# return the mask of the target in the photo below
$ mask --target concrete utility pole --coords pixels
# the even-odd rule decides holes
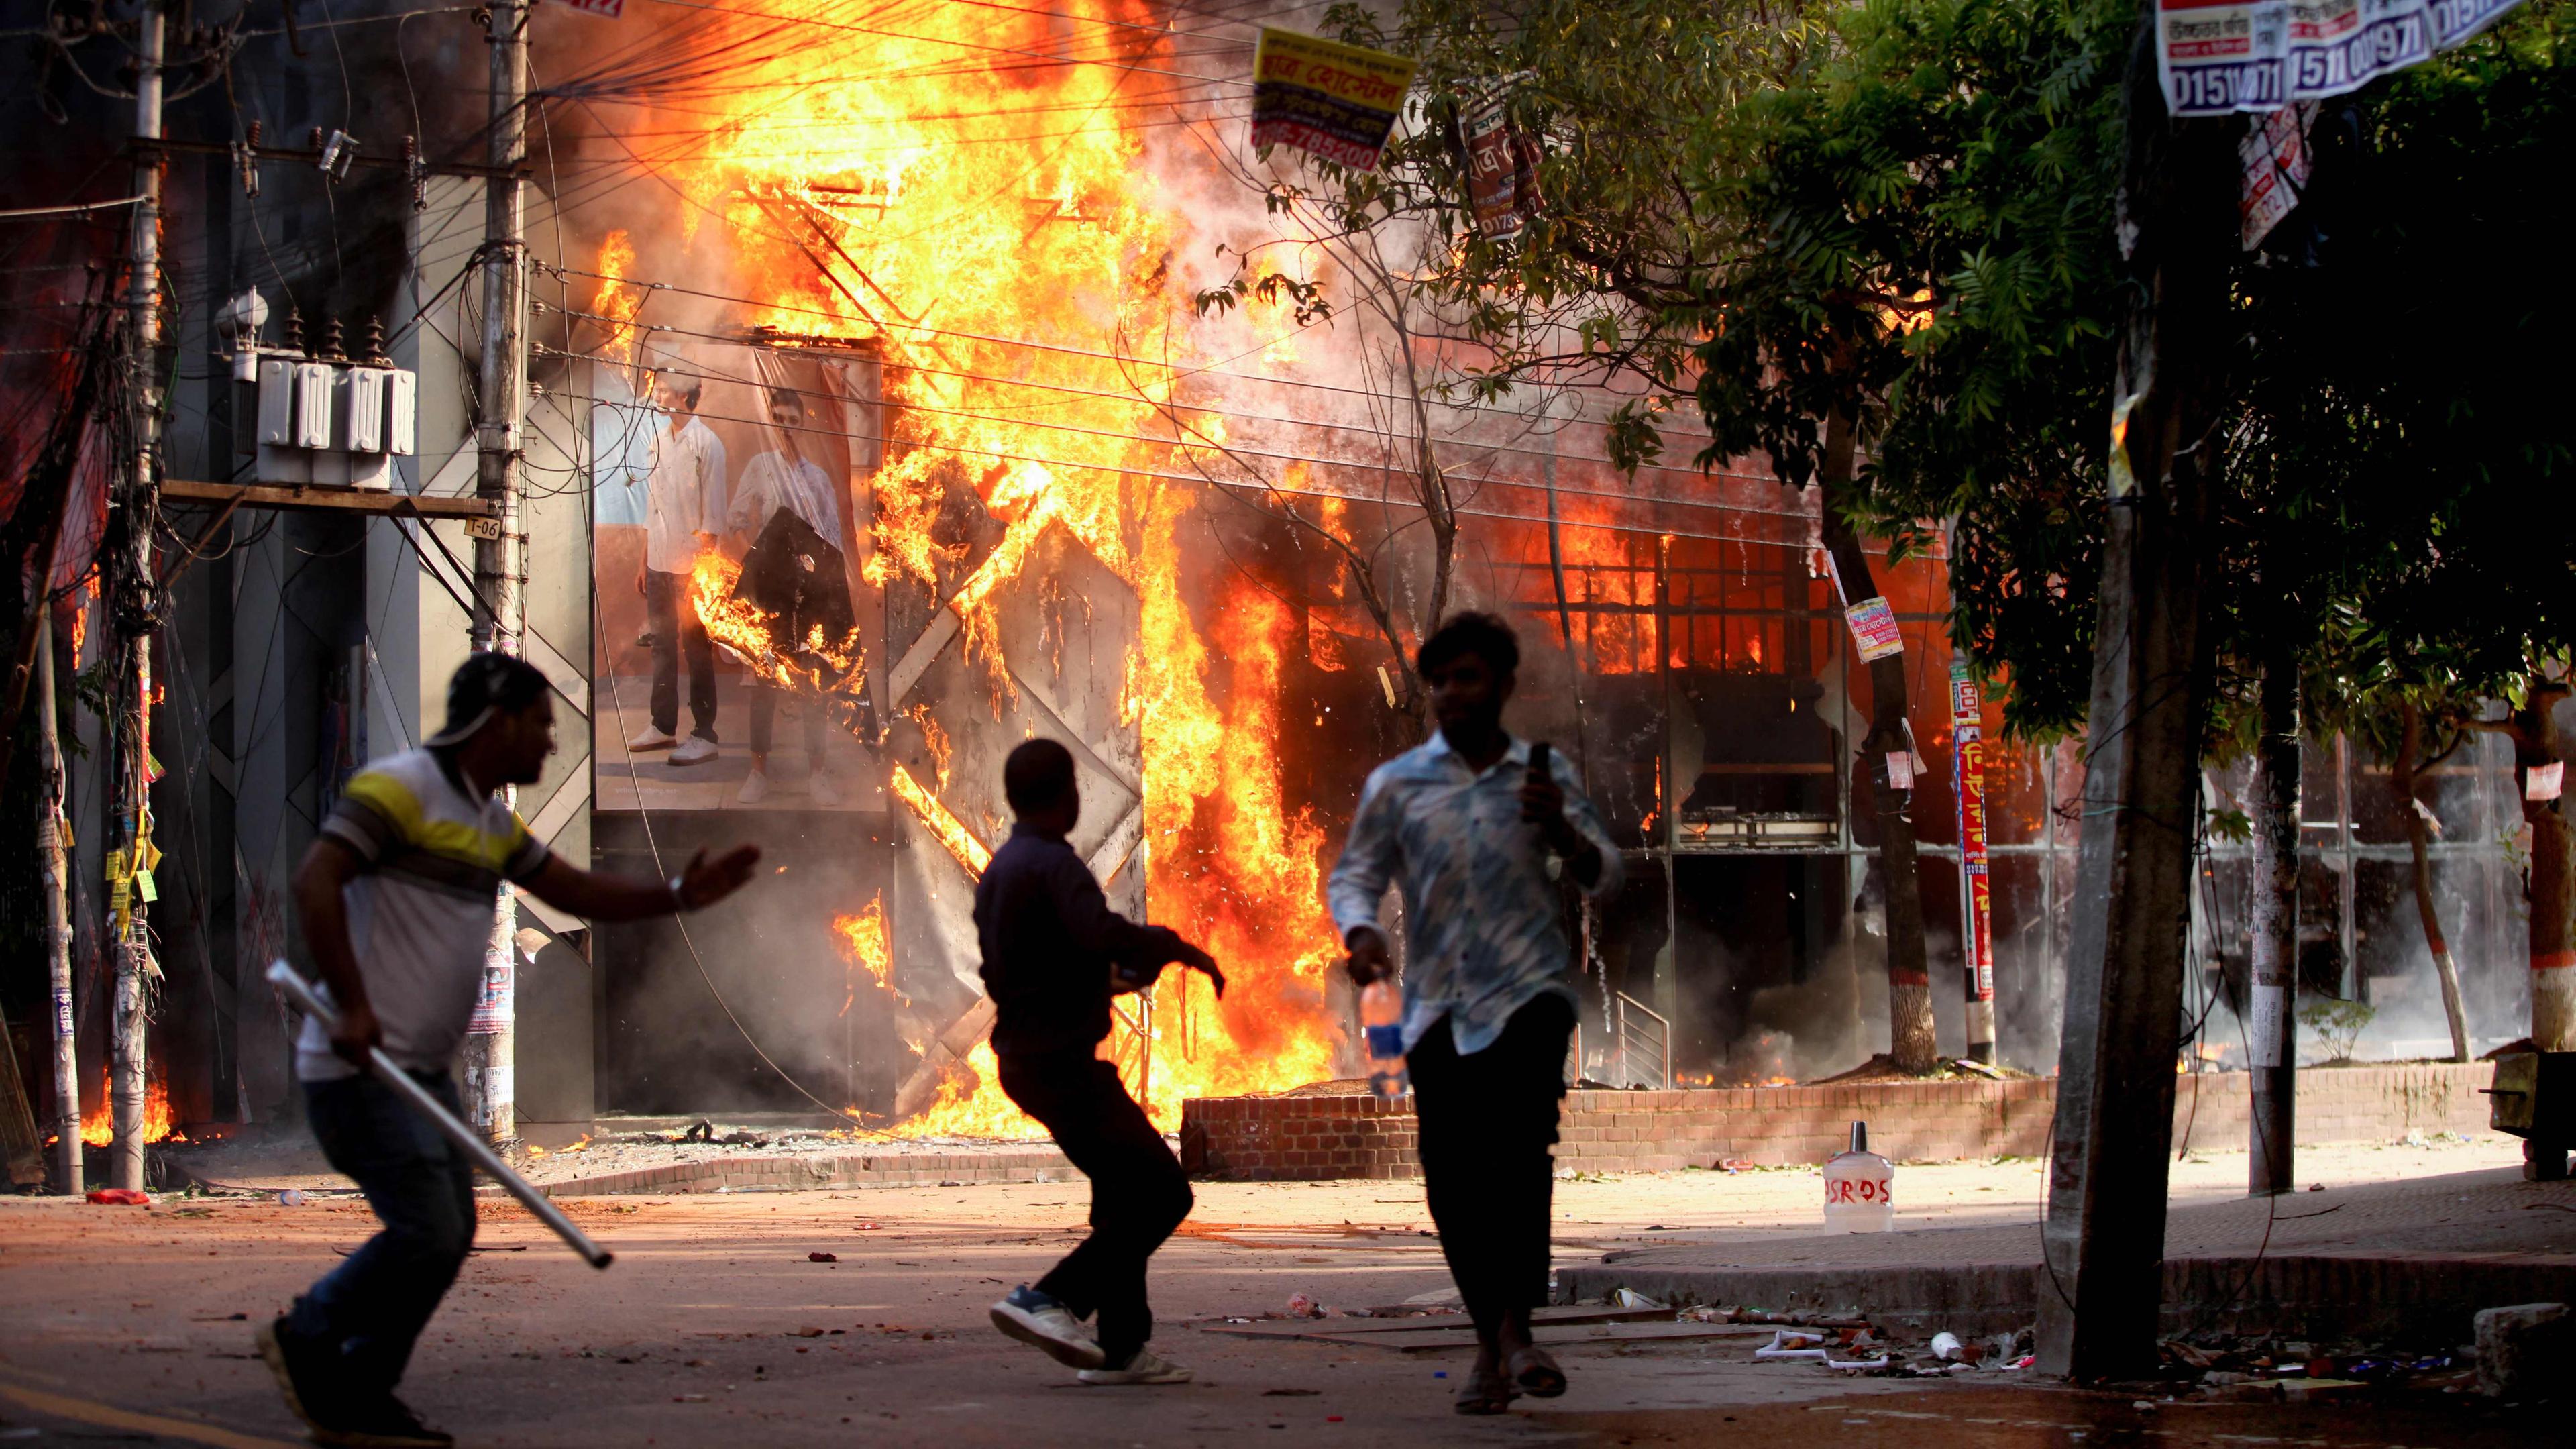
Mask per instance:
[[[157,606],[152,526],[157,510],[160,395],[155,374],[159,341],[158,238],[162,160],[155,142],[162,136],[164,16],[156,4],[145,8],[138,19],[135,136],[139,143],[134,178],[136,196],[129,251],[129,339],[124,384],[126,457],[120,461],[107,549],[111,583],[107,597],[112,660],[111,748],[108,831],[114,984],[110,1030],[110,1093],[113,1129],[109,1176],[111,1187],[143,1189],[149,994],[160,973],[151,953],[141,881],[148,879],[149,823],[150,700],[153,693],[150,638]]]
[[[2146,1376],[2155,1366],[2182,981],[2196,825],[2203,670],[2197,669],[2203,553],[2216,465],[2212,420],[2225,392],[2228,260],[2236,248],[2237,120],[2175,121],[2167,115],[2156,66],[2153,0],[2143,0],[2125,82],[2126,159],[2119,236],[2131,286],[2115,387],[2109,520],[2101,581],[2073,931],[2066,964],[2066,1003],[2044,1248],[2049,1272],[2038,1321],[2038,1368],[2081,1380]]]
[[[477,610],[472,624],[474,649],[519,654],[524,620],[524,537],[518,481],[525,398],[525,250],[522,236],[527,58],[525,31],[533,6],[520,0],[497,0],[487,8],[491,62],[489,89],[489,165],[483,269],[483,328],[477,420],[478,496],[500,505],[498,536],[477,536],[474,549]],[[485,992],[463,1050],[463,1101],[471,1120],[498,1143],[515,1135],[514,1083],[515,905],[511,886],[501,887],[485,962]]]
[[[2250,1104],[2249,1195],[2273,1195],[2292,1191],[2295,1147],[2295,1029],[2291,1009],[2296,997],[2301,751],[2297,663],[2286,646],[2267,657],[2259,690],[2260,730],[2249,791],[2253,829],[2250,882],[2252,898],[2251,997],[2248,1021]]]
[[[57,1138],[58,1179],[64,1193],[77,1197],[85,1191],[68,896],[68,869],[61,833],[64,776],[59,745],[51,602],[42,607],[38,624],[39,752],[39,852],[47,914],[46,935],[50,988],[50,1024],[55,1112],[51,1127]]]

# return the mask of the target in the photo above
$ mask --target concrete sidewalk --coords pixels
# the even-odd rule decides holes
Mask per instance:
[[[2576,1300],[2576,1182],[2526,1183],[2509,1167],[2428,1178],[2179,1207],[2170,1214],[2164,1252],[2167,1329],[2283,1334],[2306,1339],[2416,1341],[2443,1348],[2469,1341],[2473,1312],[2497,1304]],[[1896,1328],[2002,1333],[2032,1322],[2049,1284],[2037,1221],[2015,1225],[1696,1244],[1613,1252],[1596,1265],[1559,1266],[1557,1302],[1597,1302],[1623,1286],[1672,1305],[1718,1304],[1862,1315]]]

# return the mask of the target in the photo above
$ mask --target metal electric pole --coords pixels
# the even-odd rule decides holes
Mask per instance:
[[[159,973],[150,949],[145,907],[151,894],[150,770],[151,634],[157,610],[152,526],[157,513],[160,396],[156,376],[159,339],[158,240],[162,157],[155,143],[162,135],[164,16],[156,3],[141,11],[137,38],[135,203],[129,248],[128,335],[122,393],[124,455],[117,460],[107,550],[112,695],[107,847],[114,983],[110,1025],[111,1187],[143,1189],[149,998]]]
[[[472,625],[474,649],[517,654],[521,647],[524,600],[524,537],[518,481],[525,398],[525,250],[522,236],[527,72],[526,28],[533,6],[520,0],[496,0],[487,9],[491,61],[489,91],[489,164],[483,268],[483,319],[477,416],[478,496],[499,505],[498,534],[477,536],[474,547],[476,610]],[[484,992],[463,1050],[463,1099],[469,1119],[497,1142],[514,1136],[515,905],[511,886],[501,887],[485,958]]]
[[[2259,689],[2260,735],[2249,788],[2253,828],[2250,868],[2252,997],[2248,1025],[2250,1116],[2249,1194],[2259,1196],[2291,1192],[2295,1154],[2295,1030],[2291,1009],[2296,993],[2301,756],[2298,662],[2292,649],[2276,646],[2265,660]]]

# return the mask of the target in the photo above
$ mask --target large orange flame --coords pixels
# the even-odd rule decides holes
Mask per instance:
[[[872,899],[861,911],[836,915],[832,923],[835,933],[841,937],[843,953],[852,966],[865,973],[880,988],[893,994],[892,956],[881,893]],[[841,1013],[845,1017],[855,1002],[858,977],[855,970],[850,976]]]
[[[712,641],[728,649],[763,680],[785,686],[830,687],[858,669],[863,657],[855,628],[838,638],[831,637],[820,623],[811,624],[802,645],[802,657],[780,652],[773,640],[770,614],[733,596],[742,564],[711,548],[696,556],[691,575],[693,608]]]
[[[623,229],[611,231],[601,246],[598,262],[599,283],[592,301],[591,312],[607,320],[607,334],[601,349],[604,355],[621,362],[633,361],[638,329],[632,324],[641,306],[643,293],[624,284],[637,258],[629,233]]]
[[[1156,109],[1138,105],[1137,89],[1168,84],[1170,39],[1133,6],[1075,0],[1044,8],[925,6],[864,29],[823,0],[772,0],[766,11],[812,28],[793,56],[750,64],[692,102],[727,109],[696,152],[661,168],[687,204],[679,219],[694,249],[719,230],[755,326],[878,341],[886,361],[887,447],[875,478],[869,580],[930,588],[959,619],[969,656],[991,671],[996,699],[1009,690],[994,608],[1058,528],[1138,595],[1140,627],[1120,680],[1119,713],[1141,740],[1146,885],[1153,917],[1208,945],[1233,982],[1221,1004],[1198,979],[1170,974],[1103,1048],[1167,1129],[1185,1096],[1283,1090],[1330,1075],[1342,1030],[1324,1007],[1324,978],[1339,949],[1319,899],[1320,830],[1283,802],[1277,743],[1289,651],[1308,647],[1301,620],[1205,548],[1204,497],[1167,412],[1191,362],[1191,300],[1173,259],[1211,243],[1146,154]],[[988,1048],[978,1048],[909,1131],[1022,1133],[1031,1126],[1000,1096]],[[972,875],[990,859],[983,843],[918,778],[896,765],[889,788]],[[1003,529],[980,558],[938,523],[963,483]],[[1252,351],[1266,368],[1295,362],[1286,310],[1254,308]],[[725,623],[723,563],[700,560],[697,604],[716,637],[743,652]],[[932,753],[944,778],[945,740],[933,731]],[[1201,418],[1196,431],[1222,437],[1220,419]]]
[[[176,1137],[176,1125],[166,1085],[156,1078],[147,1080],[142,1140],[147,1143],[159,1143]],[[83,1144],[94,1147],[106,1147],[113,1143],[114,1131],[110,1084],[103,1075],[99,1106],[83,1117],[80,1130]]]
[[[949,811],[899,763],[891,769],[891,784],[894,792],[932,831],[954,858],[972,875],[978,876],[990,865],[991,853],[954,814]]]

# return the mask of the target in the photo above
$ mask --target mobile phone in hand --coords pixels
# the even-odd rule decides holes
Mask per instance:
[[[1533,742],[1530,750],[1527,781],[1530,785],[1551,780],[1551,746],[1545,741]],[[1535,820],[1537,816],[1525,807],[1524,818]]]

